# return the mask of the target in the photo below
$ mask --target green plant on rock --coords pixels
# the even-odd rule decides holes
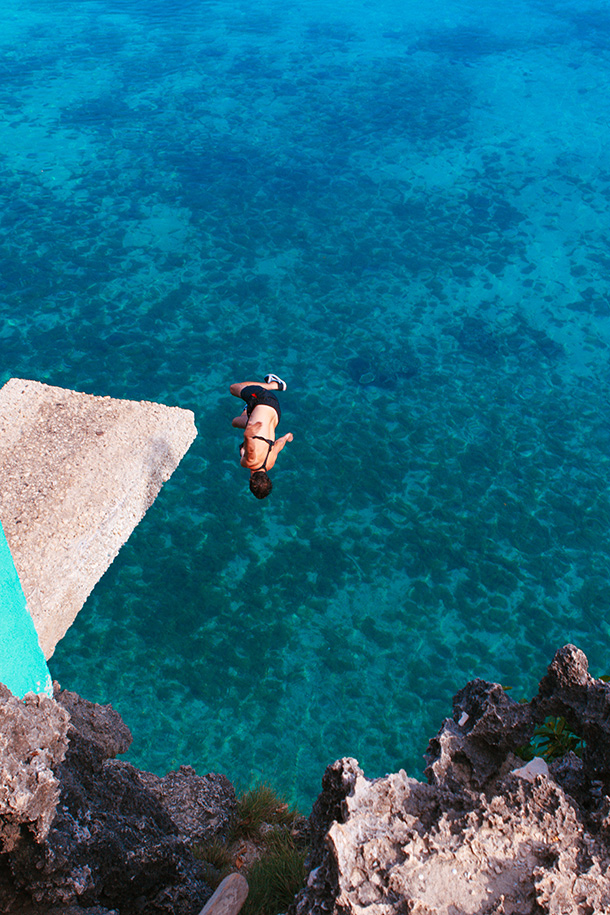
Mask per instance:
[[[259,835],[261,826],[265,824],[285,826],[291,826],[299,814],[295,806],[291,807],[277,795],[275,791],[267,784],[261,783],[246,791],[238,798],[237,811],[237,818],[234,830],[236,837],[255,837]]]
[[[249,893],[240,915],[277,915],[285,910],[305,883],[306,876],[305,863],[305,850],[296,843],[288,828],[280,827],[267,832],[264,837],[264,848],[260,857],[251,865],[246,875],[249,887]]]
[[[199,843],[192,847],[193,855],[202,862],[206,881],[212,889],[216,888],[220,883],[234,868],[234,857],[230,848],[221,839],[214,839],[207,842]]]
[[[524,760],[530,760],[535,756],[540,756],[549,762],[561,758],[572,750],[578,757],[582,756],[584,745],[583,739],[570,730],[564,717],[560,716],[549,716],[542,724],[536,727],[532,739],[529,744],[522,748],[519,754]]]

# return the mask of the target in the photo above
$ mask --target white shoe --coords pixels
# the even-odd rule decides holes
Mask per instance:
[[[264,376],[264,380],[266,383],[277,382],[280,391],[287,391],[287,383],[281,379],[278,375],[271,373]]]

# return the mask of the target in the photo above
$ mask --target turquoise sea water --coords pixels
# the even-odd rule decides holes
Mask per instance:
[[[49,664],[61,685],[119,709],[136,736],[128,760],[159,773],[188,761],[201,772],[223,771],[241,788],[265,778],[306,807],[317,794],[324,767],[342,754],[355,755],[370,777],[401,767],[418,776],[428,738],[436,732],[456,690],[474,675],[500,681],[529,697],[557,647],[572,640],[588,654],[594,673],[610,671],[609,407],[610,10],[582,0],[452,2],[219,0],[2,0],[0,22],[1,382],[18,375],[93,393],[176,404],[195,410],[200,435],[179,469],[97,588]],[[273,496],[261,503],[248,494],[246,473],[238,466],[230,381],[260,377],[270,370],[289,379],[280,431],[295,434],[275,468]]]

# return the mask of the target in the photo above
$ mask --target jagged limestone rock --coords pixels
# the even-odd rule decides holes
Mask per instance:
[[[587,657],[574,645],[566,645],[557,651],[545,675],[540,682],[538,694],[528,703],[516,703],[500,685],[475,679],[456,694],[453,701],[453,718],[445,720],[437,736],[430,741],[426,755],[428,763],[426,775],[431,783],[477,790],[484,788],[505,769],[510,755],[529,742],[536,726],[550,716],[562,716],[573,731],[585,740],[581,778],[600,781],[610,793],[610,685],[589,675]]]
[[[541,680],[538,694],[532,701],[531,706],[538,722],[550,715],[563,716],[571,729],[584,739],[583,766],[585,777],[603,782],[606,792],[610,792],[610,684],[590,676],[588,672],[588,662],[584,653],[573,645],[566,645],[556,653],[545,677]]]
[[[0,684],[0,847],[2,852],[11,852],[19,841],[25,826],[37,842],[43,841],[49,833],[60,791],[59,784],[54,772],[64,758],[67,750],[68,715],[60,705],[45,695],[29,694],[25,700],[16,699],[4,685]]]
[[[81,766],[86,762],[94,771],[106,760],[126,752],[132,743],[132,735],[119,713],[110,706],[90,702],[76,693],[61,689],[58,683],[54,683],[54,694],[56,701],[68,712],[70,720],[68,734],[70,742],[70,752],[73,757],[78,756]]]
[[[509,915],[549,911],[567,913],[608,911],[610,897],[608,845],[588,831],[572,802],[553,780],[540,777],[532,784],[508,776],[498,783],[494,796],[480,795],[472,805],[464,806],[464,798],[407,778],[403,772],[370,782],[360,776],[346,801],[349,814],[344,824],[334,823],[327,838],[339,872],[339,891],[335,901],[336,911],[361,912],[373,904],[377,915],[392,915],[400,910],[442,915],[502,912]]]
[[[215,773],[199,776],[191,766],[181,766],[177,771],[173,771],[162,777],[138,770],[139,781],[158,799],[177,827],[182,837],[191,843],[206,842],[227,833],[236,815],[237,803],[234,787],[224,775]]]
[[[89,702],[76,694],[56,688],[55,701],[44,696],[30,696],[23,702],[0,690],[0,714],[4,714],[0,762],[4,775],[3,784],[17,786],[13,794],[5,794],[0,825],[4,854],[0,854],[0,912],[23,915],[46,915],[53,911],[99,910],[129,915],[197,915],[212,892],[206,883],[204,869],[191,853],[192,832],[199,837],[226,828],[237,799],[231,784],[221,776],[199,776],[187,766],[161,780],[113,757],[128,748],[132,736],[115,709]]]
[[[430,741],[426,755],[429,764],[426,770],[426,775],[431,784],[443,784],[449,787],[468,786],[477,790],[481,788],[500,771],[509,753],[528,743],[536,725],[536,720],[529,705],[520,704],[511,699],[500,685],[474,679],[455,695],[453,702],[453,719],[446,719],[438,735]]]
[[[310,821],[313,838],[307,885],[289,909],[289,915],[539,915],[610,915],[610,798],[606,795],[610,746],[609,686],[588,676],[586,657],[572,645],[557,652],[535,698],[529,704],[514,703],[498,685],[474,680],[454,697],[454,718],[446,721],[428,749],[428,785],[409,778],[404,771],[369,781],[353,759],[340,760],[327,769]],[[595,746],[587,747],[582,762],[572,753],[529,781],[512,771],[523,765],[513,752],[529,739],[536,725],[549,714],[564,715],[577,733],[595,737]]]

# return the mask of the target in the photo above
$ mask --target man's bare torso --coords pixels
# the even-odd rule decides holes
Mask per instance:
[[[241,465],[251,470],[259,469],[266,461],[266,470],[272,468],[277,458],[272,445],[270,449],[269,441],[275,443],[275,431],[278,424],[278,415],[275,409],[267,405],[259,404],[253,410],[247,423],[244,433],[244,441],[242,448]]]

